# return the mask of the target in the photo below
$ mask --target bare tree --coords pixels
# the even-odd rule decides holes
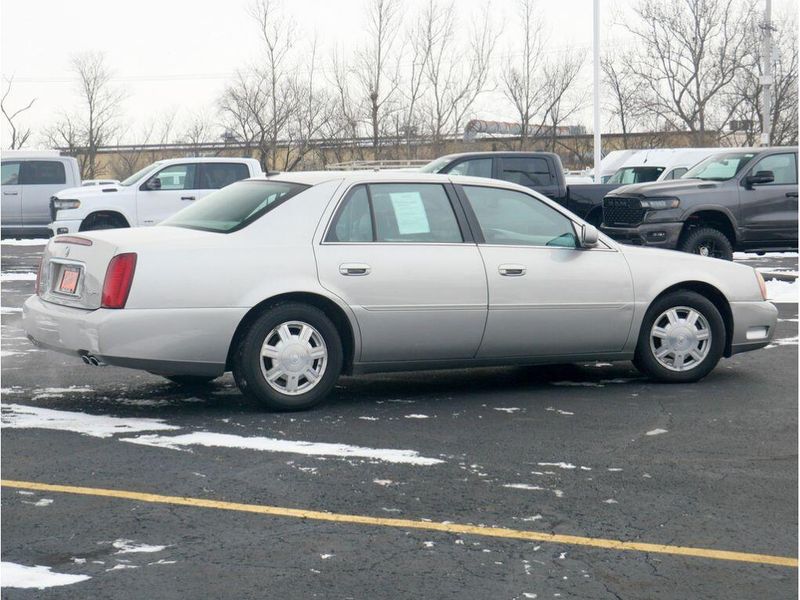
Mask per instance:
[[[798,138],[798,55],[796,31],[796,12],[782,16],[774,21],[782,24],[773,33],[774,53],[771,58],[773,75],[770,145],[796,145]],[[759,25],[756,18],[751,25],[751,34],[748,41],[750,59],[746,68],[742,69],[733,83],[729,98],[730,106],[739,125],[733,135],[739,132],[743,135],[741,143],[747,146],[756,145],[760,139],[761,125],[763,113],[761,79],[763,75],[765,59],[759,37]]]
[[[399,61],[394,49],[399,27],[401,4],[398,0],[368,0],[367,19],[368,42],[356,54],[353,74],[358,87],[358,99],[367,101],[367,111],[374,152],[376,159],[380,152],[380,139],[383,132],[384,122],[391,113],[393,107],[392,102],[399,85]]]
[[[456,37],[458,25],[455,19],[455,4],[451,1],[429,0],[422,17],[426,61],[424,69],[427,86],[426,94],[428,119],[435,154],[440,152],[444,133],[460,131],[465,116],[471,108],[479,94],[484,91],[487,82],[491,57],[494,50],[496,37],[487,5],[470,34],[466,49],[458,47]]]
[[[639,42],[642,51],[632,66],[638,82],[652,92],[655,102],[653,108],[673,129],[691,131],[696,145],[705,145],[722,130],[730,118],[732,108],[726,105],[724,91],[733,81],[745,63],[747,30],[743,25],[748,20],[751,7],[736,0],[678,0],[672,3],[659,0],[642,0],[635,11],[640,19],[623,23]]]
[[[29,138],[31,134],[31,128],[20,125],[16,120],[19,116],[32,107],[37,98],[32,98],[28,104],[16,110],[7,108],[7,100],[12,90],[13,82],[13,76],[5,79],[6,85],[6,90],[2,95],[0,102],[0,109],[10,128],[11,132],[9,145],[9,149],[17,149],[22,148]]]
[[[544,91],[540,84],[539,75],[543,67],[543,25],[535,9],[534,0],[519,0],[519,14],[522,24],[521,47],[517,53],[520,59],[516,60],[510,51],[506,60],[507,66],[501,73],[503,92],[515,108],[520,124],[520,135],[519,148],[523,149],[531,133],[531,129],[535,119],[541,112],[546,102]]]
[[[94,179],[99,168],[97,161],[98,148],[110,142],[116,134],[119,123],[120,105],[125,96],[124,92],[112,85],[112,72],[107,65],[105,55],[100,52],[87,52],[73,56],[71,63],[73,70],[78,77],[82,103],[82,113],[78,121],[82,140],[85,147],[86,158],[82,172],[82,178]]]
[[[623,149],[630,148],[630,134],[635,131],[640,123],[640,118],[645,111],[646,99],[640,83],[630,65],[632,58],[630,54],[616,54],[612,57],[604,57],[601,61],[604,85],[609,92],[609,98],[606,104],[606,112],[611,115],[612,127],[622,134]]]
[[[44,129],[44,138],[48,146],[62,150],[65,154],[75,157],[78,161],[82,178],[89,178],[84,175],[88,169],[88,155],[85,151],[85,140],[82,127],[75,117],[67,114],[60,117],[58,121]]]
[[[191,153],[195,156],[199,156],[203,154],[201,150],[202,145],[210,142],[215,139],[215,128],[210,117],[205,112],[200,112],[189,116],[188,120],[185,124],[179,139],[192,148]]]
[[[585,102],[587,89],[576,90],[576,82],[583,66],[583,56],[577,53],[566,52],[544,65],[542,86],[544,93],[545,103],[541,124],[539,129],[540,135],[547,130],[549,134],[549,148],[551,152],[555,152],[559,133],[559,128],[575,115]]]

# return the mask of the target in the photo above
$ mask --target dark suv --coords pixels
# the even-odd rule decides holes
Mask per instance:
[[[731,260],[734,250],[762,251],[773,250],[796,250],[798,245],[798,175],[797,148],[777,147],[773,148],[733,149],[714,154],[696,165],[678,180],[623,186],[612,191],[604,197],[602,230],[613,238],[624,243],[662,247]]]

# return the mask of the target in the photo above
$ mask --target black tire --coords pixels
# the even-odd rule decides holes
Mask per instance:
[[[686,290],[680,290],[668,294],[656,300],[649,308],[642,323],[633,362],[636,368],[655,380],[668,383],[683,383],[696,382],[710,373],[718,363],[724,352],[726,336],[725,324],[720,312],[710,300],[698,293]],[[684,371],[675,371],[662,365],[655,356],[650,341],[651,330],[656,320],[666,311],[676,307],[686,307],[694,309],[704,317],[711,332],[711,338],[707,354],[697,365]]]
[[[190,387],[203,386],[208,384],[213,381],[217,377],[194,375],[172,375],[163,377],[176,384]]]
[[[91,215],[81,224],[80,231],[89,231],[122,228],[127,228],[129,226],[125,219],[119,216],[111,214],[94,214],[96,215]]]
[[[717,229],[709,227],[702,227],[690,231],[680,243],[679,249],[684,252],[698,254],[731,261],[733,258],[733,247],[726,235]]]
[[[336,327],[323,311],[313,306],[294,302],[285,302],[273,306],[255,320],[244,335],[236,350],[233,361],[233,372],[234,378],[242,394],[260,402],[270,409],[277,411],[296,411],[308,409],[323,401],[335,384],[342,370],[343,358],[342,342]],[[321,377],[308,391],[295,394],[282,393],[268,383],[262,370],[262,360],[266,370],[269,359],[261,359],[261,348],[270,332],[282,324],[291,322],[300,322],[310,325],[321,337],[327,352],[325,367]]]

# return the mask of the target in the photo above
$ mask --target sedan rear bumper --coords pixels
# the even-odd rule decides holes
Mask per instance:
[[[753,302],[732,302],[730,306],[733,318],[734,330],[731,342],[731,355],[766,347],[774,336],[778,315],[778,310],[772,303],[765,301],[755,301]]]
[[[44,301],[36,296],[30,296],[23,305],[23,326],[28,336],[35,344],[60,352],[76,356],[94,356],[105,364],[146,370],[161,374],[221,375],[224,371],[229,347],[236,328],[246,312],[246,308],[212,309],[108,309],[86,310],[62,306]]]

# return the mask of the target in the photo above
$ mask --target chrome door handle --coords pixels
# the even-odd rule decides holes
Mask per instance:
[[[371,268],[369,265],[361,263],[344,263],[339,266],[339,271],[341,275],[350,276],[364,276],[370,274]]]
[[[196,199],[195,196],[182,196],[181,199],[183,201],[193,201]]]
[[[9,195],[14,196],[18,195],[18,192],[16,191],[4,191],[3,194],[5,195]]]
[[[792,197],[797,198],[798,196],[798,192],[788,192],[784,195],[787,197]]]
[[[524,265],[514,264],[503,264],[498,266],[499,275],[508,276],[524,276],[527,270]]]

